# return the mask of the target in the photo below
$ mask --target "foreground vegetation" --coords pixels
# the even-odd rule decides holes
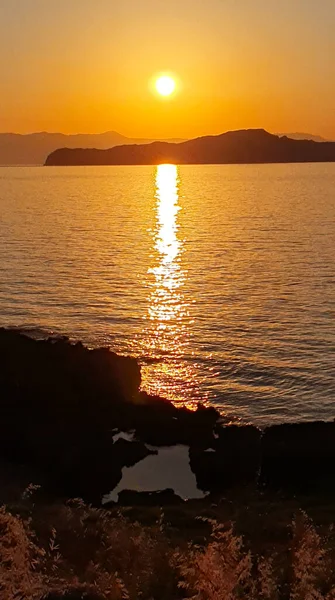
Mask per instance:
[[[242,518],[233,525],[229,519],[219,522],[220,504],[207,505],[194,503],[192,507],[148,508],[116,508],[106,511],[87,506],[80,499],[58,504],[49,504],[39,499],[34,487],[30,486],[19,501],[0,508],[0,600],[23,599],[27,600],[67,598],[93,600],[103,599],[116,600],[175,600],[185,598],[197,600],[281,600],[328,600],[335,599],[335,543],[332,524],[327,523],[320,527],[313,524],[305,512],[298,511],[291,522],[287,521],[290,509],[281,520],[273,521],[274,514],[265,516],[264,504],[261,514],[259,504],[244,508]],[[282,510],[277,502],[275,511]],[[223,509],[220,516],[229,515]],[[272,528],[267,530],[267,523],[272,523]],[[242,526],[246,535],[239,533]]]

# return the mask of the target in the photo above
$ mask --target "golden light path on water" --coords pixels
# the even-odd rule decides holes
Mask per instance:
[[[155,176],[155,227],[153,233],[153,264],[148,267],[148,283],[149,289],[148,306],[143,333],[140,343],[145,360],[142,365],[142,385],[148,392],[164,396],[174,401],[182,401],[190,407],[194,407],[196,402],[195,396],[198,390],[195,379],[196,366],[183,358],[188,352],[192,359],[192,353],[189,348],[191,319],[190,312],[190,301],[186,299],[183,290],[188,271],[183,267],[182,258],[184,251],[184,242],[179,235],[178,213],[181,209],[179,198],[179,175],[177,166],[169,164],[158,165]]]

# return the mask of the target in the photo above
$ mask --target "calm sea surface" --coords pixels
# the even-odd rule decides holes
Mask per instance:
[[[145,389],[191,405],[201,399],[220,408],[230,419],[262,423],[335,417],[335,164],[198,166],[39,168],[0,168],[0,324],[65,334],[93,345],[110,345],[113,350],[140,358]]]

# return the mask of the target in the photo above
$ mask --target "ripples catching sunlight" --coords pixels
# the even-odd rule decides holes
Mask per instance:
[[[152,253],[150,257],[153,263],[149,266],[145,283],[149,290],[147,313],[144,318],[145,324],[143,331],[137,340],[142,349],[143,355],[142,378],[144,388],[152,393],[164,395],[173,400],[181,400],[189,406],[194,406],[195,384],[195,366],[187,363],[184,358],[189,346],[191,317],[190,312],[190,303],[183,292],[187,271],[183,265],[184,240],[179,235],[178,213],[181,209],[179,198],[179,175],[177,166],[170,164],[157,165],[155,177],[155,226],[152,232]],[[151,376],[154,368],[155,377]]]
[[[334,272],[335,222],[335,163],[278,165],[180,165],[100,167],[0,168],[0,325],[18,326],[38,335],[51,331],[81,340],[92,347],[106,345],[117,352],[138,357],[142,365],[143,389],[195,407],[198,399],[216,406],[230,420],[250,421],[261,425],[278,422],[334,418],[335,412],[335,277]]]

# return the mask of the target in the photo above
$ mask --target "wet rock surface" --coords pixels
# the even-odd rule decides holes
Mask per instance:
[[[321,489],[335,492],[335,422],[313,422],[311,423],[285,424],[270,427],[265,430],[262,440],[262,457],[260,482],[264,486],[276,489],[285,489],[297,492],[314,492]]]
[[[190,448],[190,465],[196,476],[198,487],[206,491],[213,491],[218,492],[236,485],[245,484],[256,482],[260,466],[261,452],[261,432],[258,428],[251,426],[239,426],[231,425],[218,428],[214,440],[209,448]]]
[[[161,490],[163,491],[151,492],[141,492],[130,490],[125,490],[119,493],[119,504],[123,506],[170,506],[183,504],[185,502],[177,495],[176,495],[172,489]]]

